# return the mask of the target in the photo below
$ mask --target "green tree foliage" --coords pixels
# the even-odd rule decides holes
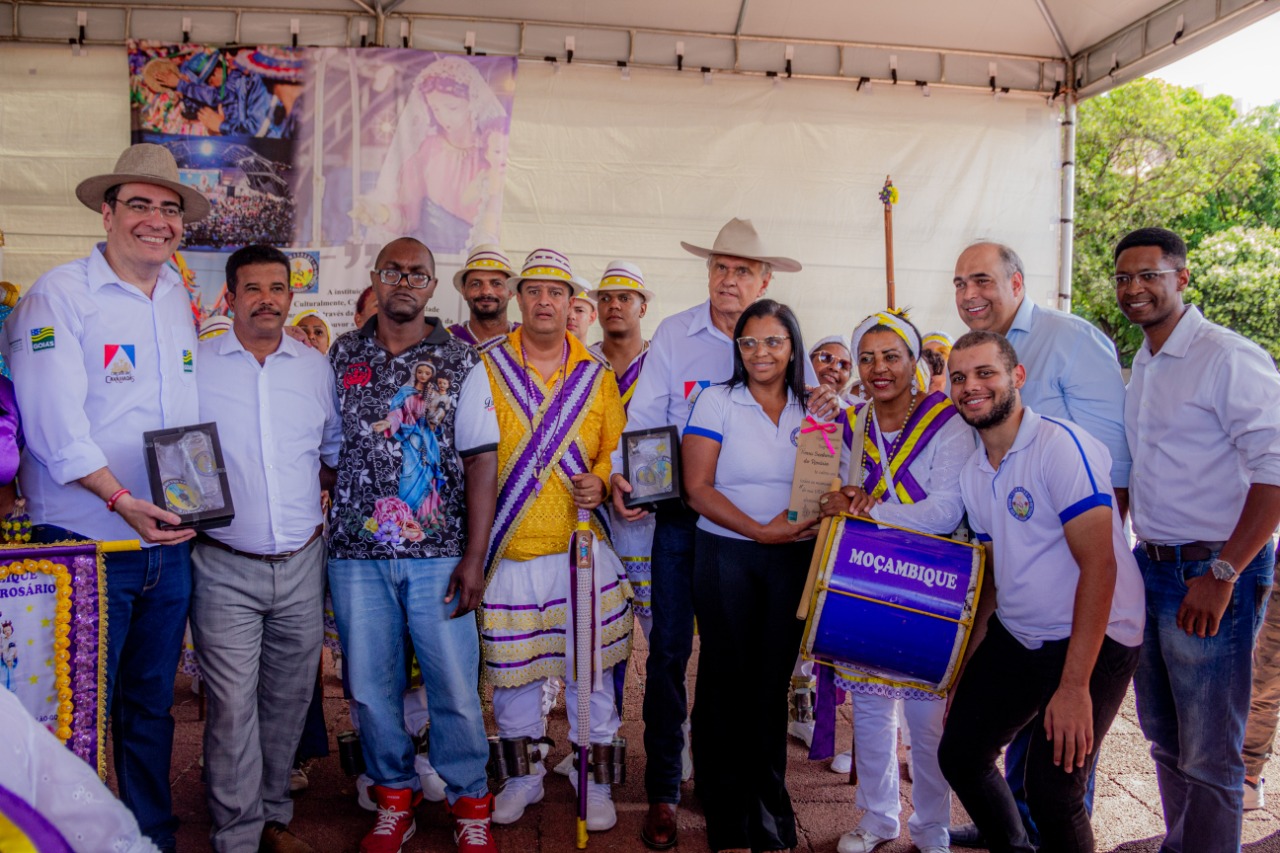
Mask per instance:
[[[1251,228],[1237,226],[1206,237],[1198,247],[1190,252],[1188,262],[1193,275],[1185,296],[1186,301],[1198,305],[1208,319],[1237,331],[1259,344],[1275,359],[1280,357],[1280,231],[1269,227]]]
[[[1240,117],[1228,96],[1206,98],[1194,90],[1170,85],[1156,79],[1142,79],[1080,104],[1077,143],[1076,239],[1074,249],[1073,310],[1101,328],[1116,344],[1123,364],[1128,364],[1141,341],[1141,333],[1119,314],[1110,280],[1113,247],[1121,236],[1134,228],[1157,225],[1177,230],[1193,248],[1215,233],[1236,227],[1280,227],[1280,112],[1273,106]],[[1272,311],[1265,320],[1274,325],[1277,315]],[[1252,330],[1237,326],[1237,330],[1252,337]]]

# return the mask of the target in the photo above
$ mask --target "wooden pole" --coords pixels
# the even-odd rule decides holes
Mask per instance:
[[[881,194],[881,199],[884,205],[884,221],[885,243],[887,299],[887,308],[891,310],[896,309],[896,299],[894,275],[893,217],[893,202],[891,177],[887,175],[885,184]]]

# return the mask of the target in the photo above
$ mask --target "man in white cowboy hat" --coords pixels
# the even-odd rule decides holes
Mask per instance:
[[[454,274],[453,285],[465,300],[470,312],[469,320],[447,327],[450,333],[472,346],[477,346],[496,337],[506,335],[520,324],[508,321],[507,315],[511,292],[505,282],[515,273],[506,255],[495,244],[481,244],[472,248],[464,266]]]
[[[179,524],[180,518],[145,499],[150,492],[141,435],[145,431],[198,423],[196,335],[187,292],[176,272],[165,265],[182,240],[184,224],[205,218],[211,206],[199,193],[181,183],[173,156],[162,145],[138,144],[125,150],[111,173],[87,178],[75,190],[80,202],[101,215],[107,238],[84,257],[41,275],[21,301],[4,337],[27,434],[27,450],[19,476],[39,541],[79,538],[101,540],[142,539],[142,550],[106,554],[108,620],[107,681],[120,793],[145,832],[161,850],[174,848],[177,823],[172,811],[169,774],[174,724],[170,712],[191,589],[190,530],[160,529],[159,523]]]
[[[631,632],[630,589],[621,563],[605,537],[602,511],[611,467],[610,455],[618,443],[625,418],[612,370],[565,329],[569,306],[577,290],[567,257],[553,250],[539,249],[529,255],[520,275],[508,279],[522,310],[522,327],[482,347],[499,425],[499,492],[481,625],[487,680],[494,686],[493,703],[502,764],[528,773],[509,773],[501,792],[495,797],[494,822],[515,823],[529,805],[542,800],[545,771],[538,741],[545,737],[544,682],[557,675],[566,681],[566,707],[576,708],[579,686],[570,662],[574,638],[567,551],[581,511],[591,511],[597,622],[595,626],[594,676],[590,691],[590,732],[579,732],[576,713],[569,712],[569,740],[590,739],[594,779],[622,764],[613,742],[621,722],[615,705],[612,669],[629,657]],[[605,831],[617,823],[609,782],[588,782],[587,829]]]
[[[580,288],[581,292],[572,299],[567,320],[567,330],[585,344],[591,327],[598,317],[597,304],[590,290],[590,283],[580,277],[574,276],[573,283]]]
[[[752,303],[766,294],[774,271],[799,272],[801,263],[769,252],[750,221],[734,218],[723,227],[709,249],[682,242],[683,249],[706,260],[709,297],[705,302],[663,320],[655,333],[628,409],[627,430],[650,429],[673,424],[682,430],[698,393],[706,386],[729,379],[733,365],[734,330],[740,314]],[[653,849],[667,849],[676,843],[676,811],[684,769],[682,757],[687,706],[685,674],[692,648],[693,630],[692,581],[696,514],[682,504],[663,508],[657,514],[653,546],[651,601],[653,615],[644,702],[646,785],[650,808],[640,836]],[[627,520],[640,519],[645,511],[625,509],[621,498],[632,487],[619,472],[612,475],[614,513]],[[811,404],[835,410],[835,392],[824,388],[811,396]],[[811,366],[805,361],[807,382],[817,385]],[[621,470],[621,453],[614,453],[614,470]]]

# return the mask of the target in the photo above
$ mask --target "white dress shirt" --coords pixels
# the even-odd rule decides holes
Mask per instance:
[[[1023,402],[1045,416],[1069,421],[1083,428],[1106,446],[1112,459],[1110,480],[1113,487],[1122,488],[1129,486],[1131,458],[1124,427],[1124,384],[1114,345],[1101,331],[1080,317],[1038,305],[1024,297],[1007,334],[1026,370],[1026,381],[1021,393]]]
[[[327,359],[315,350],[284,334],[278,348],[261,364],[243,346],[233,330],[199,345],[201,362],[199,381],[201,422],[216,422],[236,516],[230,526],[212,530],[207,534],[238,550],[259,554],[276,554],[296,550],[311,538],[322,519],[319,474],[321,461],[336,469],[343,430],[335,405],[335,379]]]
[[[1129,504],[1135,533],[1141,540],[1172,545],[1194,541],[1225,542],[1238,522],[1250,484],[1280,485],[1280,378],[1270,357],[1261,348],[1234,332],[1206,320],[1197,308],[1189,306],[1158,354],[1152,355],[1146,341],[1135,356],[1125,404],[1125,425],[1134,460]]]
[[[122,282],[107,263],[100,243],[89,256],[57,267],[40,277],[22,298],[3,331],[27,443],[20,470],[20,482],[33,523],[57,525],[96,540],[138,539],[137,533],[76,480],[106,466],[135,497],[151,500],[142,432],[198,423],[196,356],[197,338],[188,295],[177,273],[163,267],[150,299],[133,285]]]
[[[961,488],[971,527],[980,541],[993,543],[997,614],[1007,630],[1026,648],[1039,648],[1043,643],[1071,636],[1080,570],[1065,536],[1064,524],[1097,506],[1109,507],[1112,522],[1111,545],[1118,570],[1106,634],[1125,647],[1141,645],[1145,620],[1145,596],[1142,578],[1128,543],[1106,475],[1112,463],[1104,444],[1076,425],[1042,416],[1026,407],[1016,438],[996,471],[992,469],[984,446],[979,443],[960,475]]]
[[[714,384],[727,381],[733,373],[735,343],[713,324],[709,300],[662,320],[651,339],[646,360],[627,410],[626,432],[675,425],[682,435],[693,404],[702,390]],[[809,360],[804,358],[805,383],[816,386],[817,380]],[[613,470],[620,473],[623,469],[622,454],[619,448],[612,454]]]

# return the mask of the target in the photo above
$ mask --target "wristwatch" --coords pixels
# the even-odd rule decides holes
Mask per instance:
[[[1221,581],[1230,582],[1234,583],[1240,573],[1227,561],[1220,559],[1214,559],[1211,564],[1211,570],[1215,578]]]

